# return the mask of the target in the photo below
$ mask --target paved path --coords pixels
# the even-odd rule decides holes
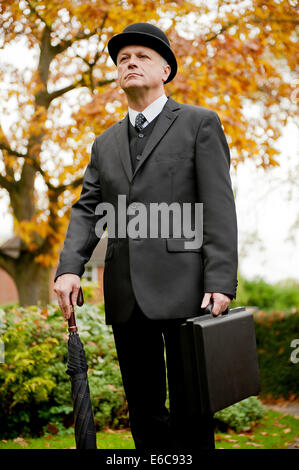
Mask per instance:
[[[273,404],[263,403],[264,408],[272,409],[273,411],[277,411],[282,413],[291,415],[297,417],[295,418],[299,418],[299,402],[286,402],[288,403],[278,404]]]

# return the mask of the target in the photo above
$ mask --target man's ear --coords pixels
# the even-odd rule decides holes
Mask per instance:
[[[168,68],[168,72],[169,72],[166,77],[163,77],[162,80],[164,82],[167,80],[171,72],[171,68],[168,63],[166,66],[165,64],[165,68],[164,71],[167,67]]]

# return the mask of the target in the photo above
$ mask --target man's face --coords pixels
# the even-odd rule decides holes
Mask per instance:
[[[161,86],[166,80],[170,72],[170,67],[155,50],[144,46],[130,45],[122,48],[119,52],[117,58],[118,80],[120,87],[126,91],[133,88],[156,88]]]

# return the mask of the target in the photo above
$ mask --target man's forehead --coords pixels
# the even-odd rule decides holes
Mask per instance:
[[[122,54],[131,53],[135,53],[141,51],[146,51],[154,54],[155,52],[154,50],[148,47],[140,45],[130,45],[126,46],[123,46],[125,47],[121,48],[118,54],[118,55]]]

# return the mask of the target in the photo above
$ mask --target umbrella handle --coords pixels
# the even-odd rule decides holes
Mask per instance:
[[[74,308],[72,304],[71,307],[71,315],[69,319],[68,320],[68,330],[71,334],[71,332],[75,332],[79,331],[77,329],[75,317]]]
[[[69,317],[68,323],[69,329],[68,327],[69,332],[73,332],[71,331],[77,332],[77,329],[75,317],[74,307],[72,303],[72,296],[71,298],[72,293],[71,291],[69,298],[70,298],[71,314],[70,319]],[[84,298],[83,294],[82,287],[80,286],[77,298],[77,304],[78,306],[82,306],[84,303]]]
[[[77,332],[77,329],[75,317],[75,313],[73,303],[72,305],[71,292],[70,295],[70,303],[71,315],[69,319],[68,320],[68,330],[70,333],[73,332]]]

